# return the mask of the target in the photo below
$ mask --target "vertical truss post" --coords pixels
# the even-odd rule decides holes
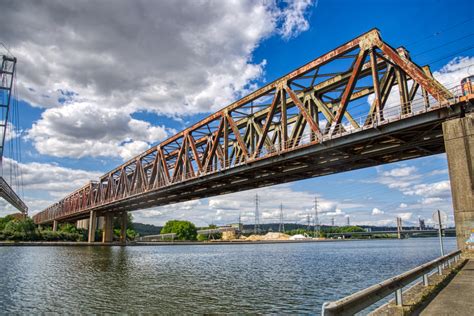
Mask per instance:
[[[281,131],[280,129],[281,137],[281,141],[280,146],[281,150],[285,150],[287,148],[288,144],[288,132],[287,113],[286,94],[284,89],[280,89],[281,95],[281,123],[280,121],[281,127]]]
[[[381,115],[381,99],[379,82],[377,64],[376,55],[374,52],[374,48],[372,47],[369,52],[370,56],[371,67],[375,98],[375,109],[376,113],[374,117],[374,114],[372,118],[372,124],[375,118],[377,125],[379,121],[380,123]]]

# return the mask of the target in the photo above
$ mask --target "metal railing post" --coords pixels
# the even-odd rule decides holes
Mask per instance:
[[[395,297],[395,301],[397,306],[402,306],[403,304],[403,297],[402,288],[400,288],[396,290]]]
[[[429,286],[429,283],[428,274],[424,274],[423,277],[423,286]]]
[[[440,275],[444,274],[442,272],[442,264],[439,264],[438,267],[438,274]]]

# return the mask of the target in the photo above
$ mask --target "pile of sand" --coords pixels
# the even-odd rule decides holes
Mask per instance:
[[[286,234],[282,233],[274,232],[270,232],[265,235],[251,235],[246,238],[245,239],[245,240],[250,241],[260,241],[265,240],[263,241],[284,240],[288,240],[290,236]]]

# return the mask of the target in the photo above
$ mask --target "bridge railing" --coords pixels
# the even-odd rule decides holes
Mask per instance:
[[[322,307],[322,316],[331,316],[336,315],[340,316],[349,315],[353,315],[367,308],[386,297],[395,293],[395,301],[397,305],[403,306],[403,288],[411,284],[421,278],[424,286],[429,286],[429,281],[428,277],[433,270],[437,269],[437,273],[441,275],[443,267],[447,264],[449,266],[460,259],[461,251],[458,250],[417,267],[402,274],[396,276],[346,297],[336,301],[324,303]]]

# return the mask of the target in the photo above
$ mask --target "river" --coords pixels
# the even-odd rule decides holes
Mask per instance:
[[[0,312],[5,313],[20,313],[25,314],[50,312],[61,313],[155,313],[164,314],[201,313],[319,313],[323,302],[340,298],[440,256],[437,238],[413,238],[403,240],[378,240],[283,244],[204,245],[194,246],[71,247],[0,247]],[[446,251],[455,250],[455,238],[445,238]]]

